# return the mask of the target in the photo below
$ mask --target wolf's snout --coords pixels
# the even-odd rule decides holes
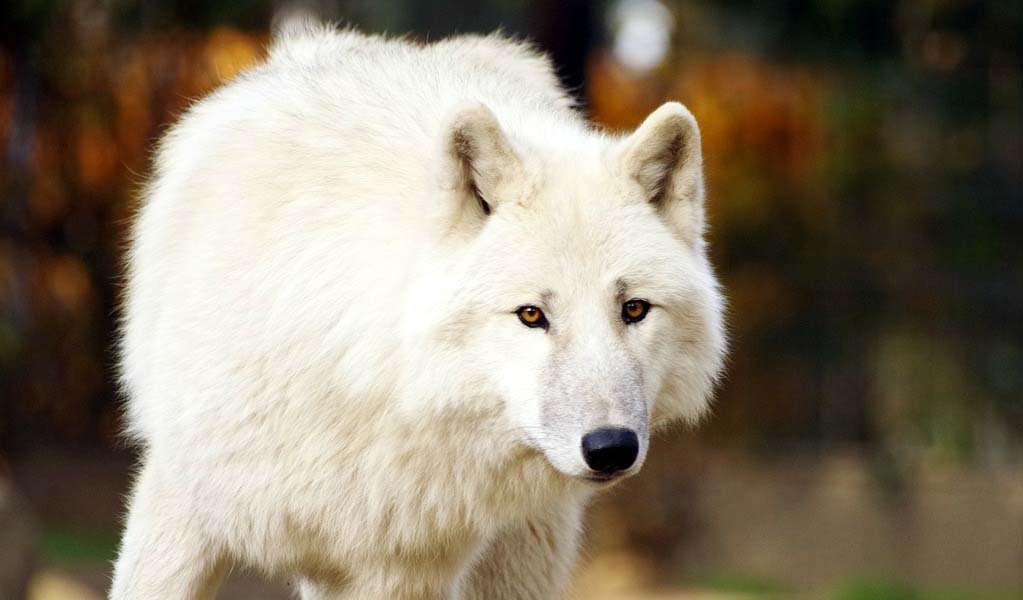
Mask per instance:
[[[633,465],[639,452],[639,440],[637,435],[633,430],[624,428],[601,428],[586,434],[582,439],[582,448],[585,461],[591,469],[605,475],[610,475],[627,469]]]

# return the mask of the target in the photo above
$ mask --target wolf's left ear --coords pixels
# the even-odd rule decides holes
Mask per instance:
[[[521,161],[505,135],[496,117],[488,107],[479,103],[473,103],[458,109],[449,123],[445,136],[446,153],[449,164],[449,174],[457,190],[469,206],[470,212],[488,214],[502,202],[517,197],[523,180],[523,169]]]
[[[653,112],[632,135],[624,139],[620,157],[623,173],[640,186],[645,199],[670,223],[687,242],[695,245],[701,239],[704,226],[704,189],[700,133],[695,118],[681,103],[667,102]]]

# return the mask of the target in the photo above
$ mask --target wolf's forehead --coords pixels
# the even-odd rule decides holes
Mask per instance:
[[[591,256],[615,250],[626,252],[656,245],[662,241],[663,224],[649,207],[630,202],[612,185],[593,185],[588,182],[578,186],[554,188],[548,191],[531,211],[529,227],[537,232],[536,238],[553,247],[573,255]]]
[[[629,281],[647,277],[653,266],[662,268],[677,261],[680,250],[677,242],[651,212],[642,207],[613,207],[610,211],[603,207],[608,203],[597,200],[591,205],[558,206],[535,212],[524,226],[525,245],[533,259],[543,261],[545,270],[566,281],[578,280],[609,283],[621,279]]]
[[[521,260],[515,261],[535,273],[540,270],[559,282],[609,283],[618,279],[637,280],[649,272],[652,265],[674,261],[681,249],[661,218],[648,206],[628,196],[629,189],[605,163],[591,156],[579,156],[579,161],[560,160],[546,166],[534,189],[534,196],[511,208],[509,223],[516,223],[503,231],[503,246],[516,248],[512,254]]]

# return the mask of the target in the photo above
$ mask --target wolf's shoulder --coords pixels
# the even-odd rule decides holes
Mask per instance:
[[[358,82],[384,87],[395,85],[400,88],[418,84],[421,94],[425,86],[442,90],[459,90],[465,96],[497,102],[501,98],[537,103],[556,109],[574,109],[574,101],[561,85],[551,59],[529,41],[499,31],[487,34],[468,34],[449,37],[433,42],[418,41],[408,37],[393,37],[364,33],[352,27],[341,27],[308,20],[300,20],[281,27],[276,34],[268,55],[268,66],[290,71],[340,70],[359,75]]]
[[[312,64],[326,60],[333,60],[360,53],[395,51],[400,46],[407,44],[407,40],[363,33],[354,27],[341,27],[309,19],[292,19],[281,25],[275,32],[268,53],[268,64],[281,63],[293,65]]]
[[[519,85],[524,92],[545,95],[547,100],[565,107],[572,107],[574,102],[559,81],[554,64],[549,56],[531,42],[499,31],[484,35],[478,34],[461,35],[444,39],[433,45],[434,51],[447,55],[453,63],[460,64],[465,68],[483,71]]]

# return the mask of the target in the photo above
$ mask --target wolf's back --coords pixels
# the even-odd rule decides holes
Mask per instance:
[[[394,357],[401,311],[412,264],[435,249],[449,215],[437,196],[441,188],[441,132],[452,112],[467,102],[487,102],[509,131],[548,131],[552,120],[579,120],[547,59],[525,44],[499,35],[459,37],[428,45],[311,25],[287,30],[270,50],[268,59],[192,106],[160,142],[151,179],[140,202],[129,247],[121,347],[121,377],[127,394],[129,431],[137,440],[167,439],[198,422],[219,423],[259,410],[260,386],[278,386],[282,377],[332,365],[336,373],[353,355]],[[368,393],[386,393],[356,376],[344,382],[346,388]],[[372,313],[355,315],[349,307],[358,305],[370,293],[375,303]]]

